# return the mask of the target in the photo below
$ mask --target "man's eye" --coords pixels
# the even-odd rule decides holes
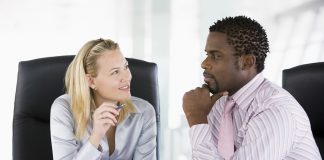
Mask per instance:
[[[214,54],[208,53],[206,53],[206,56],[209,57],[214,57]]]
[[[222,56],[219,54],[215,54],[213,55],[214,59],[220,59]]]

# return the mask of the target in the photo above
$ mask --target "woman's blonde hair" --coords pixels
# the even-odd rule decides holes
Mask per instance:
[[[66,92],[70,96],[71,100],[71,108],[75,124],[75,135],[77,139],[81,139],[84,135],[88,123],[89,123],[92,116],[92,113],[98,106],[95,105],[94,98],[94,92],[88,85],[86,74],[88,74],[93,77],[96,77],[98,72],[97,59],[102,55],[104,51],[109,50],[119,50],[119,45],[113,41],[109,39],[105,40],[100,38],[100,39],[87,42],[80,50],[71,63],[68,68],[65,77]],[[118,102],[118,104],[126,104],[126,106],[121,110],[117,119],[119,123],[125,119],[128,114],[135,111],[135,109],[131,101],[132,100],[128,100],[124,102]]]

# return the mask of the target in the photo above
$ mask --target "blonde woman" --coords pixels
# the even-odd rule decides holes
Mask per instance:
[[[50,122],[51,126],[51,137],[53,154],[54,160],[95,160],[99,159],[112,160],[119,159],[128,160],[133,159],[138,160],[147,159],[151,160],[156,158],[156,138],[157,134],[155,112],[153,107],[147,102],[139,98],[132,97],[130,91],[130,84],[132,76],[128,67],[128,62],[122,54],[117,43],[111,40],[98,39],[87,42],[81,49],[69,66],[66,73],[65,79],[66,91],[67,93],[57,98],[52,105]]]

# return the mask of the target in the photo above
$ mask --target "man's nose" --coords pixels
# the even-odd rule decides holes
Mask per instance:
[[[211,66],[207,59],[207,57],[201,64],[201,68],[206,69],[204,70],[208,69],[211,69]]]

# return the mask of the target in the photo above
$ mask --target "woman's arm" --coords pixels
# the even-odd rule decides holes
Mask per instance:
[[[157,139],[157,128],[155,111],[153,107],[149,105],[143,114],[144,122],[140,137],[139,138],[135,151],[133,159],[136,160],[155,160],[156,158],[156,154],[157,142],[156,137]]]
[[[79,147],[80,143],[76,140],[74,132],[74,123],[72,114],[69,108],[69,103],[65,98],[59,97],[61,98],[56,99],[52,105],[50,119],[50,125],[52,146],[53,156],[54,160],[73,160],[86,159],[90,160],[99,159],[101,154],[88,140],[80,149]]]

